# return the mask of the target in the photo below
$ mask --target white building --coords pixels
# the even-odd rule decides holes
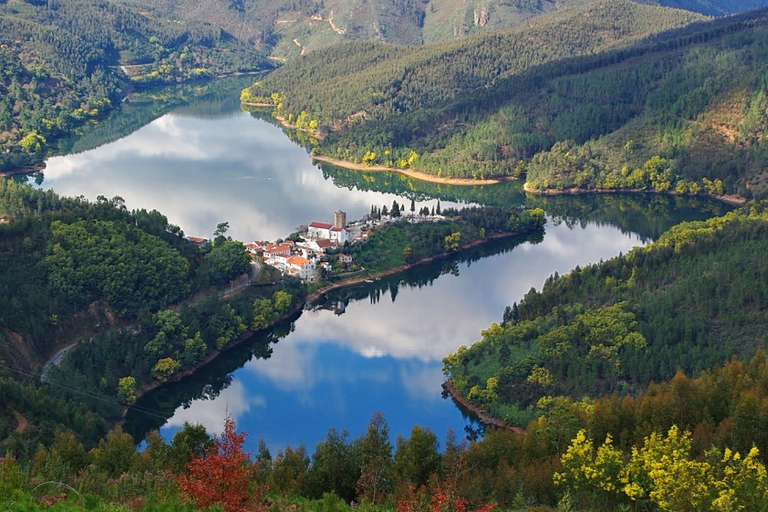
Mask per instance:
[[[304,280],[310,280],[314,278],[316,267],[314,259],[309,259],[298,256],[294,256],[287,259],[286,266],[287,270],[292,274]]]
[[[348,240],[348,235],[346,229],[343,227],[334,226],[333,224],[317,222],[311,222],[308,227],[308,239],[327,239],[340,245]]]

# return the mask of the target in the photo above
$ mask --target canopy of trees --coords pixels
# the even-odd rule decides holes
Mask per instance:
[[[569,275],[549,277],[541,292],[532,289],[519,304],[515,303],[505,312],[503,322],[484,330],[482,340],[445,358],[444,370],[463,396],[506,421],[525,425],[539,399],[548,395],[577,397],[610,393],[628,394],[644,388],[649,382],[670,379],[678,368],[693,374],[728,360],[734,355],[749,357],[765,343],[761,325],[767,320],[763,288],[768,268],[759,255],[765,250],[765,233],[768,228],[767,204],[757,203],[707,221],[683,223],[672,228],[655,243],[602,263],[574,269]]]

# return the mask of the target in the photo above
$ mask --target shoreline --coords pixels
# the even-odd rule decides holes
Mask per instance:
[[[8,177],[17,175],[30,174],[37,172],[43,171],[46,167],[46,163],[42,162],[41,164],[35,165],[4,171],[0,171],[0,177]]]
[[[124,423],[127,411],[142,397],[168,384],[180,382],[212,362],[222,353],[236,347],[249,339],[255,334],[271,329],[277,324],[290,319],[295,316],[298,318],[304,309],[331,291],[365,282],[369,280],[384,277],[402,272],[426,263],[430,263],[478,246],[491,241],[529,233],[529,231],[511,232],[496,233],[463,245],[455,252],[443,252],[431,257],[377,272],[354,277],[324,286],[308,294],[298,303],[278,318],[266,328],[255,331],[248,331],[239,338],[220,349],[216,349],[206,356],[203,360],[188,368],[181,370],[163,382],[153,381],[142,387],[135,390],[136,400],[128,406],[122,405],[120,425]]]
[[[381,172],[396,172],[417,180],[434,183],[442,184],[463,186],[480,185],[493,185],[508,181],[514,181],[518,178],[505,177],[486,179],[456,178],[439,177],[434,175],[423,172],[410,169],[403,169],[378,165],[374,165],[368,166],[364,164],[359,164],[326,156],[322,155],[310,155],[312,160],[328,163],[333,165],[351,170]]]
[[[380,172],[393,172],[402,174],[411,178],[426,182],[442,184],[463,186],[480,185],[493,185],[508,181],[516,181],[518,178],[510,177],[503,177],[486,179],[456,178],[441,177],[423,172],[410,169],[404,169],[379,165],[368,165],[356,163],[323,155],[309,154],[312,160],[326,163],[350,170]],[[277,121],[284,127],[306,133],[320,140],[323,139],[321,135],[298,127],[289,123],[284,117],[278,116],[274,116]],[[241,102],[242,105],[258,108],[273,108],[274,104],[262,102]]]
[[[698,197],[703,197],[695,194],[681,194],[672,190],[660,191],[624,188],[618,189],[582,189],[578,188],[558,189],[532,189],[526,181],[522,187],[525,192],[537,195],[546,195],[550,196],[561,195],[600,194],[623,193],[649,193],[663,195],[681,196]],[[738,195],[724,195],[720,196],[705,194],[702,196],[719,200],[732,205],[740,206],[746,203],[747,199]]]
[[[460,394],[453,385],[451,380],[449,379],[442,384],[443,389],[451,398],[455,402],[457,406],[464,409],[477,417],[480,424],[487,426],[491,426],[512,432],[519,435],[523,435],[526,433],[525,429],[508,425],[501,420],[483,412],[480,408],[469,403],[467,399]]]

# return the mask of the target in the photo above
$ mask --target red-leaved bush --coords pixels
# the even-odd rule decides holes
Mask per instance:
[[[224,512],[262,511],[266,508],[261,502],[265,489],[254,480],[257,468],[251,461],[247,453],[243,453],[242,448],[246,433],[236,433],[234,420],[229,417],[225,419],[224,431],[220,438],[216,437],[213,446],[206,453],[204,457],[192,459],[187,465],[188,474],[179,475],[176,479],[182,495],[194,502],[199,510],[215,504],[223,506]]]

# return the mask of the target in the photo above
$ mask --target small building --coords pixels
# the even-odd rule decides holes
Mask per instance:
[[[325,239],[317,239],[315,240],[309,240],[305,242],[302,246],[309,250],[319,254],[325,254],[326,251],[336,246],[331,240]]]
[[[340,245],[348,240],[348,234],[345,228],[336,226],[332,224],[319,222],[313,222],[308,225],[308,239],[312,240],[323,239],[327,239]]]
[[[294,256],[287,259],[286,266],[290,273],[304,280],[310,280],[314,278],[315,271],[316,267],[313,259],[309,259],[298,256]]]
[[[339,261],[346,264],[352,263],[353,259],[354,258],[350,255],[342,253],[340,253],[338,257],[338,261]]]
[[[201,248],[207,246],[209,242],[209,240],[205,238],[193,236],[188,236],[187,239],[189,242]]]

